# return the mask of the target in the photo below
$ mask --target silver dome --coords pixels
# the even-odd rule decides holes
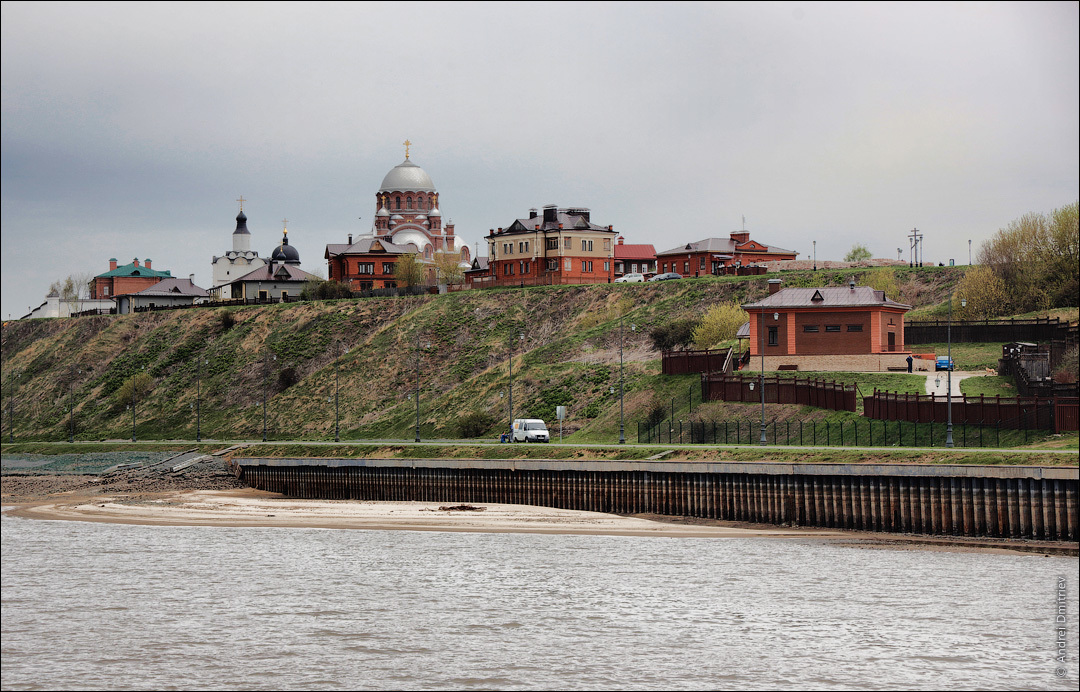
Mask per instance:
[[[384,177],[379,192],[405,191],[422,192],[436,192],[435,188],[428,174],[420,167],[407,159],[394,168]]]

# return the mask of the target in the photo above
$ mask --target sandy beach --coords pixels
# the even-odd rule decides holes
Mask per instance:
[[[436,503],[290,499],[254,489],[196,490],[133,495],[87,496],[60,496],[4,508],[9,515],[29,518],[146,524],[251,527],[288,527],[433,531],[510,532],[683,537],[715,537],[838,538],[847,535],[843,532],[816,529],[746,528],[708,524],[675,523],[600,513],[521,505],[491,504],[443,505]]]

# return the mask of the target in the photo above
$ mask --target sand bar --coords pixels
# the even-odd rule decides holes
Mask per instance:
[[[253,527],[292,527],[354,529],[485,532],[514,532],[675,537],[711,537],[838,538],[851,534],[824,529],[781,528],[749,528],[703,524],[683,524],[601,513],[522,505],[496,504],[469,504],[463,509],[447,509],[462,505],[416,502],[392,502],[292,499],[253,489],[229,490],[189,490],[154,494],[53,497],[47,500],[4,508],[9,515],[29,518],[162,525]]]

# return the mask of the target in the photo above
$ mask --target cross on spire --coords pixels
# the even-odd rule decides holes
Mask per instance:
[[[287,218],[283,218],[282,223],[283,221],[283,234],[287,234]]]
[[[403,143],[406,148],[406,158],[408,161],[409,157],[409,148],[412,144],[407,138],[404,143]]]
[[[246,201],[242,196],[235,201],[239,201],[240,206],[240,210],[242,213],[243,209],[243,202]]]

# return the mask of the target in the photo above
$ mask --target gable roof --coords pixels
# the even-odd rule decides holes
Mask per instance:
[[[884,291],[880,291],[867,286],[857,286],[854,289],[847,287],[801,288],[785,288],[760,301],[741,305],[745,310],[779,308],[811,307],[818,308],[864,306],[877,306],[908,310],[912,307],[886,298]]]
[[[271,282],[303,282],[322,279],[300,269],[295,265],[279,263],[271,263],[258,268],[230,282],[231,285],[240,282],[262,281]]]
[[[326,244],[325,259],[340,255],[355,255],[376,253],[395,254],[402,254],[417,253],[418,251],[412,244],[404,245],[398,245],[382,237],[367,236],[359,239],[352,244]]]
[[[616,244],[614,250],[614,259],[619,260],[651,260],[656,258],[656,252],[654,246],[651,244]]]
[[[117,268],[96,276],[95,278],[124,277],[144,277],[149,278],[160,277],[162,278],[171,277],[171,272],[168,270],[157,270],[142,266],[135,267],[134,262],[126,265],[118,266]]]
[[[678,255],[689,253],[699,253],[706,252],[732,255],[738,252],[746,252],[754,254],[789,254],[798,255],[797,252],[774,246],[769,246],[757,240],[749,240],[743,243],[737,243],[733,238],[709,238],[689,243],[657,253],[657,256]]]
[[[188,279],[168,278],[143,290],[133,294],[140,296],[185,296],[204,297],[208,296],[208,292],[204,289],[200,288]]]

